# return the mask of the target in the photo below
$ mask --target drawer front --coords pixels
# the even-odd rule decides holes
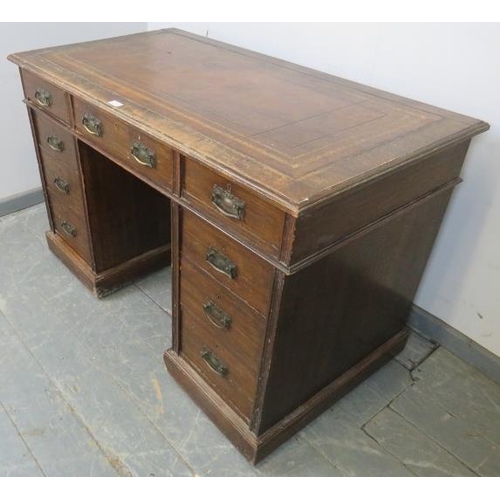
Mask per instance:
[[[64,122],[69,124],[70,120],[69,95],[61,89],[49,83],[28,71],[22,70],[21,73],[25,97],[33,104],[37,107],[56,117]]]
[[[265,319],[241,302],[237,297],[204,273],[198,270],[187,260],[183,258],[181,262],[181,284],[180,289],[181,299],[181,351],[183,355],[217,391],[247,418],[250,419],[257,387],[261,356],[264,341],[266,324]]]
[[[271,265],[236,241],[188,210],[182,210],[182,242],[181,253],[199,267],[207,272],[214,278],[233,292],[263,315],[267,315],[273,285],[274,269]]]
[[[40,154],[46,187],[51,200],[55,200],[60,206],[68,207],[72,210],[83,214],[85,210],[83,199],[82,187],[77,167],[74,163],[63,162],[54,155],[40,148]]]
[[[61,236],[88,264],[92,264],[89,237],[83,212],[76,212],[67,205],[63,205],[59,200],[49,194],[49,200],[51,208],[52,216],[55,232]]]
[[[279,258],[285,217],[282,211],[266,202],[246,189],[229,181],[196,161],[187,158],[185,162],[183,192],[183,197],[208,215],[219,224],[238,235],[242,236],[254,246],[275,257]]]
[[[161,187],[171,190],[173,175],[173,150],[167,146],[147,136],[113,116],[104,112],[77,99],[74,100],[75,127],[85,138],[94,144],[106,154],[122,163],[138,176],[151,181]]]
[[[60,161],[70,164],[76,168],[76,149],[74,137],[69,131],[50,118],[38,112],[33,112],[33,119],[37,141],[39,145],[43,150],[52,155]]]

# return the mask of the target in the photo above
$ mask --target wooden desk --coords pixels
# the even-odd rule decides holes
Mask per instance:
[[[486,123],[266,56],[176,30],[164,30],[119,38],[21,53],[9,56],[20,68],[51,224],[47,237],[50,248],[99,298],[144,273],[173,262],[173,346],[164,355],[168,370],[250,461],[257,462],[402,349],[407,337],[406,318],[472,137],[488,129]]]

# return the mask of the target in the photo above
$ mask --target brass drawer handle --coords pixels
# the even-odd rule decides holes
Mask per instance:
[[[41,106],[45,107],[49,107],[51,106],[52,100],[51,94],[47,91],[41,88],[37,88],[34,95],[36,100]]]
[[[73,225],[66,221],[62,221],[61,226],[65,233],[69,236],[74,238],[77,234],[77,230],[76,229]]]
[[[229,191],[224,189],[218,185],[214,185],[211,200],[212,202],[220,212],[229,217],[241,220],[244,218],[245,210],[245,202],[242,200],[236,197]]]
[[[156,155],[155,151],[149,148],[144,144],[140,142],[136,142],[132,144],[131,150],[131,154],[134,159],[140,164],[147,167],[152,168],[156,168]]]
[[[70,194],[70,186],[69,182],[62,178],[58,177],[57,176],[54,180],[54,185],[62,192],[66,194]]]
[[[226,275],[231,279],[235,279],[237,275],[237,265],[233,262],[227,257],[223,254],[214,249],[215,248],[210,247],[207,253],[206,257],[206,261],[216,270]]]
[[[216,327],[220,329],[230,329],[232,322],[232,318],[221,309],[217,306],[211,301],[209,301],[203,304],[203,309],[206,316],[209,321]]]
[[[82,124],[85,130],[92,135],[96,136],[101,137],[103,133],[102,121],[93,115],[89,113],[85,113],[82,118]]]
[[[201,356],[211,369],[219,375],[223,377],[227,376],[229,372],[228,367],[221,362],[213,352],[208,349],[209,348],[204,347],[200,352]]]
[[[63,141],[54,136],[51,135],[47,137],[47,142],[50,148],[58,152],[63,152],[65,148],[64,143]]]

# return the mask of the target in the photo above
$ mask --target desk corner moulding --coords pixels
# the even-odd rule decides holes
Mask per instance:
[[[255,464],[403,349],[409,332],[405,322],[472,138],[490,127],[484,122],[307,68],[176,29],[169,29],[14,54],[8,58],[19,66],[50,222],[47,245],[85,285],[101,298],[142,275],[171,264],[173,272],[173,302],[172,313],[173,345],[163,354],[168,371],[244,455]]]

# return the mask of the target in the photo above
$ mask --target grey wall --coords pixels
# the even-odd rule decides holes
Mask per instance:
[[[147,30],[147,23],[0,23],[0,135],[1,141],[0,184],[0,201],[36,188],[40,185],[37,164],[32,142],[28,119],[25,107],[22,103],[23,95],[17,66],[6,60],[7,54],[26,50],[122,35]]]

